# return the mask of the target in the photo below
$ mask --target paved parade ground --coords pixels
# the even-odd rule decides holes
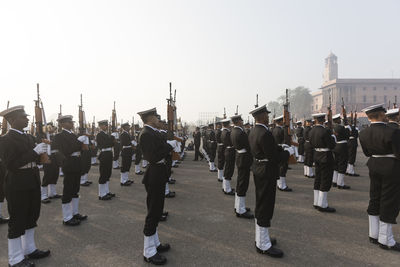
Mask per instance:
[[[278,240],[277,247],[283,250],[285,254],[282,259],[275,259],[257,253],[254,246],[254,220],[236,218],[234,214],[234,197],[224,195],[221,190],[221,184],[217,182],[216,173],[209,173],[206,161],[193,162],[193,153],[189,152],[184,162],[174,170],[173,176],[178,182],[169,188],[178,195],[172,199],[166,199],[166,209],[170,214],[167,222],[161,222],[159,228],[160,241],[171,243],[172,251],[165,253],[169,266],[341,266],[400,266],[400,253],[383,250],[368,242],[368,217],[366,212],[369,186],[368,170],[365,165],[366,159],[359,151],[355,172],[361,173],[361,177],[345,177],[346,184],[351,186],[352,190],[339,190],[334,187],[328,195],[329,205],[337,209],[336,213],[330,214],[317,212],[312,206],[313,196],[313,180],[303,177],[303,165],[297,164],[288,171],[287,182],[294,192],[277,192],[276,206],[270,234]],[[89,179],[95,183],[89,187],[81,187],[80,214],[86,214],[90,217],[78,227],[67,227],[62,225],[61,199],[42,206],[36,237],[38,249],[51,249],[51,257],[37,261],[37,266],[151,266],[143,262],[143,225],[146,212],[144,187],[141,183],[141,176],[131,175],[136,182],[130,187],[121,187],[119,183],[119,170],[113,170],[110,188],[118,196],[110,201],[99,201],[97,195],[98,166],[91,168]],[[0,266],[7,266],[7,225],[0,225]],[[247,200],[247,206],[254,210],[255,202],[254,183],[251,177]],[[393,229],[396,240],[400,240],[400,227],[396,224]],[[60,178],[57,188],[61,194],[62,177]],[[234,188],[236,178],[232,184]]]

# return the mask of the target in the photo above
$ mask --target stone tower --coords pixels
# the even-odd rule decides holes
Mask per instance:
[[[331,52],[327,58],[325,60],[324,82],[325,83],[326,83],[333,80],[338,78],[338,70],[337,57]]]

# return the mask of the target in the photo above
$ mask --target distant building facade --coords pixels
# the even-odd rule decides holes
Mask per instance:
[[[400,102],[400,79],[344,79],[338,78],[338,65],[337,58],[332,52],[325,60],[324,81],[319,90],[312,92],[313,99],[312,106],[312,113],[326,112],[329,105],[329,96],[331,99],[331,104],[333,115],[341,112],[342,97],[348,112],[357,108],[357,111],[374,104],[385,103],[386,106],[392,105],[397,95]]]

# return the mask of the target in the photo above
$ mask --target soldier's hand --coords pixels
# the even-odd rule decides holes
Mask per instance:
[[[43,154],[47,152],[47,144],[43,143],[41,143],[37,145],[33,150],[39,155]]]

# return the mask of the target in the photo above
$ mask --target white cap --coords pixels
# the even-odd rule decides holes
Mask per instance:
[[[314,113],[316,114],[312,114],[313,119],[314,118],[325,117],[326,115],[326,113]]]
[[[386,108],[385,110],[384,105],[383,103],[381,104],[373,105],[365,108],[361,111],[364,112],[367,114],[371,112],[378,111],[382,110],[382,111],[386,112]]]
[[[399,113],[399,108],[394,108],[396,109],[391,109],[386,112],[386,115],[390,115],[388,116],[393,115],[398,115]]]
[[[341,115],[339,114],[334,114],[336,115],[332,116],[332,119],[336,119],[341,118]]]

